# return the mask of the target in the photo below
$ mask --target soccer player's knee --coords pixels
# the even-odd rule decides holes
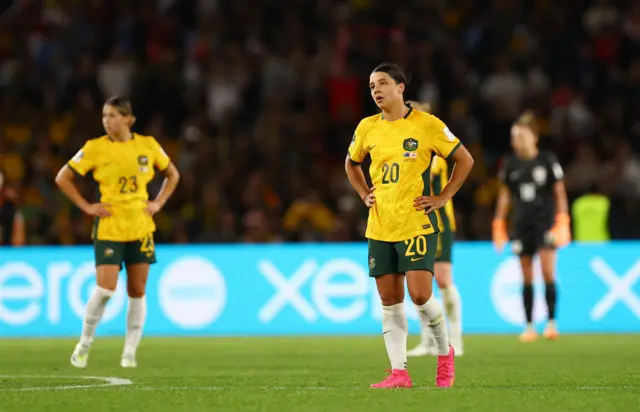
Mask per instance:
[[[380,291],[379,293],[382,305],[385,306],[390,306],[398,304],[403,302],[404,298],[403,294],[392,290],[387,291]]]
[[[411,293],[411,297],[414,304],[418,306],[422,306],[428,302],[432,295],[431,291],[419,291],[421,292],[417,292]]]
[[[143,283],[130,282],[127,286],[128,296],[131,298],[139,298],[144,297],[145,293],[146,285]]]
[[[115,275],[104,273],[98,274],[96,281],[97,286],[104,290],[114,293],[117,287],[118,278],[117,273]]]
[[[436,276],[436,282],[440,290],[441,289],[442,290],[448,288],[451,284],[451,280],[449,277],[441,276]]]
[[[97,296],[98,301],[105,304],[109,301],[113,294],[115,290],[115,286],[113,289],[108,289],[98,285],[95,291],[95,296]]]

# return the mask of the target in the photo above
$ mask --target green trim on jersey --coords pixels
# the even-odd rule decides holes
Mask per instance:
[[[426,170],[422,173],[423,185],[423,191],[422,196],[431,196],[431,169],[434,157],[432,156],[430,163]],[[434,233],[440,232],[437,216],[434,210],[427,215],[430,223],[434,229]]]
[[[457,143],[457,144],[452,150],[445,160],[448,161],[450,161],[453,157],[453,156],[457,150],[461,147],[462,143],[460,142]]]

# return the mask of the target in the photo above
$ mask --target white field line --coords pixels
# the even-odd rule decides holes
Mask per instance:
[[[80,384],[40,387],[3,388],[0,388],[0,392],[5,391],[43,391],[66,390],[92,388],[103,388],[129,385],[133,384],[132,380],[114,377],[86,376],[68,376],[46,375],[0,375],[0,379],[54,379],[77,380],[87,380],[100,381],[105,383],[96,383]]]

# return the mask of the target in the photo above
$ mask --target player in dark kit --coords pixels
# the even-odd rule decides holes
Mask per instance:
[[[555,281],[556,247],[566,246],[571,240],[570,221],[562,168],[554,154],[537,150],[538,130],[534,116],[527,111],[516,121],[511,130],[511,141],[514,153],[505,159],[499,173],[499,179],[502,183],[498,198],[495,218],[493,222],[493,242],[500,252],[508,240],[506,220],[511,204],[513,204],[512,251],[519,256],[524,278],[523,299],[527,324],[525,331],[520,336],[520,341],[527,342],[537,340],[537,335],[532,322],[533,304],[533,256],[539,254],[546,288],[545,294],[548,310],[548,322],[543,335],[549,339],[557,339],[558,332],[555,322],[555,311],[557,295]]]

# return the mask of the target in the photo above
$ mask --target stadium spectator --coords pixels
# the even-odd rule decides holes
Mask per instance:
[[[610,232],[612,238],[640,238],[640,215],[640,194],[637,159],[640,148],[640,6],[635,1],[622,8],[607,0],[589,2],[509,1],[404,2],[391,9],[383,2],[337,0],[292,2],[284,9],[267,0],[239,0],[227,2],[177,0],[122,2],[72,2],[51,0],[13,3],[0,18],[0,165],[5,171],[5,186],[18,194],[15,201],[24,215],[27,244],[90,243],[91,221],[75,211],[53,188],[54,172],[88,140],[101,134],[99,107],[111,94],[129,94],[137,114],[134,131],[154,135],[179,167],[184,180],[158,223],[158,242],[198,242],[362,240],[365,215],[353,199],[341,171],[345,145],[350,141],[358,119],[376,111],[361,80],[380,61],[394,60],[413,76],[405,97],[430,102],[435,112],[459,135],[476,159],[474,172],[456,197],[460,239],[490,239],[490,215],[495,199],[495,174],[500,158],[509,148],[509,126],[521,109],[533,109],[541,120],[541,147],[557,152],[573,183],[570,201],[583,194],[593,180],[606,180],[611,191]],[[308,189],[313,189],[319,218],[300,218]],[[83,186],[85,196],[95,190],[88,181]]]
[[[24,246],[26,238],[24,219],[22,214],[15,202],[16,194],[13,190],[3,187],[4,179],[4,174],[0,171],[0,246]]]

